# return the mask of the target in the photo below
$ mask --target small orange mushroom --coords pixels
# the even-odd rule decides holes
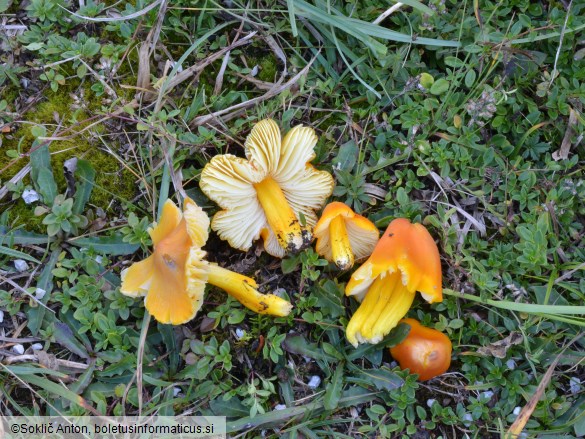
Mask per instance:
[[[208,282],[223,289],[247,307],[258,313],[280,316],[288,315],[292,308],[289,302],[276,296],[268,294],[261,294],[255,289],[257,285],[253,279],[225,269],[205,260],[206,252],[201,249],[208,239],[209,217],[191,198],[185,198],[183,213],[170,199],[165,202],[159,223],[148,230],[153,242],[154,253],[145,260],[133,264],[121,273],[122,285],[120,289],[121,293],[133,297],[145,296],[145,307],[154,318],[161,323],[177,325],[191,320],[202,306],[205,286]]]
[[[354,272],[346,287],[346,296],[354,295],[362,303],[351,319],[346,330],[346,336],[349,342],[356,347],[360,343],[377,343],[394,328],[406,314],[412,304],[417,290],[430,303],[442,301],[442,275],[438,249],[433,239],[425,227],[420,224],[413,224],[406,219],[399,218],[392,221],[367,261]]]
[[[410,331],[405,339],[400,343],[390,349],[391,354],[395,360],[399,363],[401,369],[409,369],[411,373],[415,373],[419,375],[418,380],[423,381],[431,379],[444,373],[448,370],[451,360],[452,345],[450,339],[443,333],[434,329],[423,326],[416,320],[411,318],[401,320],[401,323],[406,323],[411,327]]]
[[[355,260],[360,260],[370,256],[379,238],[379,232],[377,228],[370,220],[356,213],[348,206],[340,202],[332,202],[326,206],[313,232],[317,239],[316,246],[317,253],[325,257],[328,261],[333,262],[342,270],[346,270],[352,267]]]

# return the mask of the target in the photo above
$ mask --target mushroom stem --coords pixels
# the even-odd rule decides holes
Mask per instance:
[[[407,313],[415,297],[415,291],[409,291],[402,283],[400,272],[395,272],[384,277],[379,276],[369,289],[361,305],[352,317],[346,329],[346,335],[349,342],[356,347],[360,343],[378,343],[390,332]]]
[[[346,270],[352,267],[354,263],[354,256],[346,228],[344,216],[338,215],[330,222],[330,235],[332,258],[339,269]]]
[[[265,213],[267,221],[276,237],[281,247],[290,252],[297,252],[307,247],[311,241],[311,235],[307,230],[303,230],[297,217],[288,203],[282,190],[276,181],[272,177],[267,177],[259,183],[254,184],[258,199]]]
[[[277,316],[287,316],[292,309],[292,305],[287,301],[277,296],[270,294],[261,294],[255,289],[257,286],[256,282],[251,278],[220,267],[216,264],[210,263],[207,267],[208,283],[209,283],[222,289],[241,303],[246,307],[259,314],[267,314]]]

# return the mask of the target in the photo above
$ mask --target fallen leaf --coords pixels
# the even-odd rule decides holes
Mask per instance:
[[[575,131],[574,127],[577,123],[578,119],[577,112],[571,108],[570,111],[569,119],[567,128],[559,150],[555,151],[552,155],[552,157],[555,161],[564,160],[568,159],[569,154],[571,146],[572,146],[571,139]]]
[[[478,353],[485,356],[491,356],[502,359],[506,357],[507,350],[512,346],[520,344],[523,340],[523,336],[517,332],[513,332],[508,336],[501,340],[482,347],[477,350]]]

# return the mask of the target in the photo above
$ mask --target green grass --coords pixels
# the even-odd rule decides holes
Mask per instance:
[[[171,2],[163,15],[157,7],[130,20],[86,21],[71,16],[53,0],[32,0],[20,22],[28,27],[21,35],[3,37],[0,57],[0,182],[2,187],[29,162],[36,170],[12,186],[0,202],[0,363],[0,413],[43,414],[212,414],[226,416],[232,435],[280,437],[504,437],[522,407],[537,398],[524,429],[526,437],[579,437],[585,434],[584,345],[581,335],[585,324],[585,228],[584,135],[585,71],[582,65],[585,7],[579,3],[503,0],[498,2],[408,1],[379,24],[372,23],[393,4],[376,0],[360,2],[310,0],[245,2]],[[432,306],[417,298],[408,315],[447,334],[454,345],[450,372],[425,383],[397,367],[386,348],[405,336],[400,326],[379,345],[351,347],[343,332],[358,303],[342,295],[349,276],[324,262],[312,249],[280,261],[265,254],[234,250],[212,232],[206,247],[208,258],[255,278],[264,293],[283,288],[295,307],[289,318],[258,316],[209,286],[203,308],[191,322],[176,328],[159,324],[146,313],[142,302],[119,294],[120,270],[150,254],[151,242],[146,230],[167,197],[183,189],[211,216],[219,208],[198,189],[201,170],[213,155],[227,152],[243,157],[243,144],[253,124],[267,116],[279,121],[283,132],[300,123],[314,127],[319,137],[314,165],[335,175],[333,200],[345,202],[383,229],[398,216],[424,224],[438,243],[443,271],[444,301]],[[57,223],[58,233],[48,233],[46,217],[53,203],[25,205],[20,196],[25,188],[40,190],[49,174],[39,175],[40,155],[32,152],[48,143],[34,125],[59,138],[50,142],[50,169],[60,195],[68,186],[62,163],[75,155],[96,171],[94,179],[86,166],[72,177],[79,198]],[[22,362],[11,346],[21,343],[30,354],[31,339],[41,343],[48,356]],[[60,4],[82,16],[103,17],[102,5],[90,2],[79,12],[77,3],[64,1]],[[205,65],[205,60],[256,30],[249,43],[232,48],[226,63],[223,56]],[[112,6],[125,16],[144,9],[143,2],[123,2]],[[284,84],[313,62],[305,75],[271,95],[270,83]],[[141,57],[141,43],[153,42],[155,51]],[[18,273],[13,260],[26,259],[29,269]],[[313,375],[322,379],[316,390],[306,386]],[[203,124],[206,115],[229,110]],[[180,72],[199,64],[187,79]],[[566,156],[552,158],[564,143]],[[62,75],[64,83],[46,80]],[[36,300],[38,287],[47,293]]]

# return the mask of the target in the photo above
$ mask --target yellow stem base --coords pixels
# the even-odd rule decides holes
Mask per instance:
[[[210,263],[207,268],[208,279],[208,283],[221,288],[247,308],[259,314],[265,314],[277,316],[287,316],[292,309],[292,305],[287,301],[277,296],[270,294],[261,294],[256,290],[257,284],[253,279],[220,267],[216,264]]]
[[[303,229],[297,217],[288,203],[282,190],[276,181],[270,177],[266,177],[263,181],[254,185],[258,199],[265,213],[269,226],[276,237],[281,247],[290,252],[296,253],[310,245],[312,237],[309,231]]]
[[[331,247],[333,262],[342,270],[346,270],[352,267],[354,263],[354,256],[346,229],[345,220],[340,214],[331,221],[329,228]]]

